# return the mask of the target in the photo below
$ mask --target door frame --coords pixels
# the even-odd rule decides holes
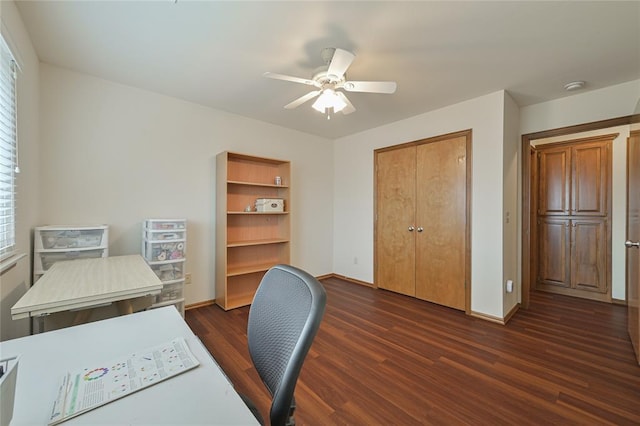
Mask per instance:
[[[631,265],[634,260],[630,260],[634,249],[625,247],[625,292],[627,304],[627,330],[638,362],[640,365],[640,333],[638,319],[638,291],[640,291],[636,282],[631,283]],[[631,153],[631,139],[634,137],[640,137],[640,126],[637,127],[631,126],[629,137],[627,139],[626,177],[627,193],[627,200],[625,208],[626,212],[625,241],[631,241],[632,237],[630,233],[631,213],[630,188]],[[638,113],[636,123],[640,123],[640,115]],[[630,294],[634,298],[630,300]]]
[[[374,216],[374,242],[374,280],[373,287],[377,289],[377,267],[376,263],[378,258],[377,214],[378,210],[377,189],[377,154],[381,152],[445,140],[460,137],[465,137],[466,151],[466,195],[465,238],[465,314],[470,315],[471,311],[471,220],[472,172],[472,129],[459,131],[431,137],[381,148],[374,150],[374,172],[373,176],[374,200],[374,206],[373,210]]]
[[[529,308],[531,284],[535,278],[531,276],[533,271],[531,257],[535,250],[532,244],[534,240],[531,236],[532,228],[532,221],[535,211],[532,207],[532,186],[534,169],[531,165],[532,140],[584,132],[631,124],[634,116],[625,116],[616,118],[536,132],[522,135],[521,140],[522,173],[521,224],[521,277],[522,283],[521,308]]]

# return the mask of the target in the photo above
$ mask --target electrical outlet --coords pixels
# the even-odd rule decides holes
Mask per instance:
[[[186,273],[185,276],[185,285],[191,284],[192,280],[191,281],[192,276],[191,278],[191,273]]]

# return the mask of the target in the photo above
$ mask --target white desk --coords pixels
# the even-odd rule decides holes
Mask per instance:
[[[125,424],[166,425],[218,424],[223,425],[256,425],[256,420],[201,342],[192,332],[173,306],[156,309],[12,340],[0,342],[0,352],[1,358],[17,355],[21,356],[19,365],[12,425],[46,425],[50,416],[52,405],[57,395],[59,380],[66,372],[112,360],[136,351],[164,343],[176,337],[184,337],[193,354],[200,362],[199,366],[182,374],[112,402],[69,420],[62,424],[107,425]]]
[[[58,312],[80,309],[89,309],[95,306],[118,302],[121,314],[132,313],[131,300],[137,298],[160,293],[163,284],[140,255],[132,255],[58,262],[53,265],[23,296],[11,309],[12,319],[18,319],[46,315]],[[87,310],[77,318],[76,323],[85,322],[91,312]]]

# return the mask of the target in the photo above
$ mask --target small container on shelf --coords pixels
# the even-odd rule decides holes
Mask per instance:
[[[255,207],[257,212],[284,212],[284,199],[256,199],[255,203]]]

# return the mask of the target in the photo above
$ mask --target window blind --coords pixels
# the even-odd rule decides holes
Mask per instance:
[[[4,40],[0,38],[0,259],[6,258],[15,251],[16,204],[15,206],[17,159],[17,122],[16,99],[16,63]]]

